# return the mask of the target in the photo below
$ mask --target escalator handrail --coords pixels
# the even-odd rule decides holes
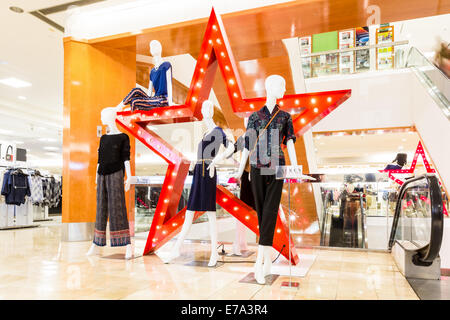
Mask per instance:
[[[418,249],[413,263],[417,264],[430,265],[438,255],[441,247],[443,232],[443,225],[444,221],[443,212],[443,201],[438,179],[435,174],[425,174],[420,176],[407,180],[402,186],[399,192],[396,205],[389,242],[389,249],[391,250],[395,241],[395,237],[398,225],[398,221],[401,213],[402,204],[402,200],[410,184],[423,179],[427,179],[428,184],[430,191],[431,223],[431,227],[430,242],[423,247]]]

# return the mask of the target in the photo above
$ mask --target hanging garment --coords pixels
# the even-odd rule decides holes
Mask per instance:
[[[249,163],[249,159],[247,159],[246,165],[243,173],[241,177],[240,188],[240,199],[252,208],[255,209],[255,202],[251,185],[249,178],[250,167]],[[245,141],[246,137],[243,135],[238,138],[234,146],[234,153],[241,151],[245,148]]]
[[[135,88],[127,95],[123,101],[123,105],[131,105],[132,111],[137,110],[150,110],[156,107],[161,107],[168,106],[168,102],[167,97],[168,93],[167,86],[167,71],[172,68],[170,62],[165,62],[161,63],[158,67],[153,68],[150,73],[150,81],[152,82],[155,93],[151,98],[146,92],[139,88]]]
[[[124,246],[131,244],[129,226],[125,201],[124,184],[124,172],[120,170],[114,173],[105,175],[99,174],[97,181],[97,209],[93,243],[99,246],[106,246],[106,228],[108,219],[109,217],[110,235],[111,246]]]
[[[31,195],[30,187],[28,181],[28,176],[20,170],[10,170],[5,173],[1,193],[5,198],[6,204],[16,205],[20,205],[25,203],[25,197]]]
[[[37,175],[29,175],[29,182],[31,193],[31,199],[33,204],[36,205],[42,205],[44,198],[43,190],[42,177]]]
[[[221,145],[228,146],[228,141],[224,132],[220,127],[215,127],[210,133],[203,137],[202,141],[199,143],[198,148],[197,162],[194,169],[192,184],[187,205],[187,210],[196,211],[216,211],[216,191],[217,177],[216,170],[214,170],[214,176],[211,178],[207,169],[212,160],[218,153]]]

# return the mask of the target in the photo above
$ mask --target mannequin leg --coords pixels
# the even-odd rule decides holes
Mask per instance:
[[[176,258],[180,255],[180,249],[183,242],[186,236],[189,231],[193,221],[194,213],[195,212],[187,210],[185,214],[185,219],[180,233],[177,238],[175,245],[174,245],[170,254],[167,261],[164,262],[167,263],[172,260]]]
[[[264,256],[263,275],[264,277],[271,274],[272,260],[272,254],[271,256],[272,251],[272,247],[270,246],[263,246],[264,250]]]
[[[217,246],[217,231],[216,212],[214,211],[208,211],[207,214],[210,228],[211,244],[211,252],[210,259],[208,265],[208,266],[212,267],[216,265],[218,259]]]
[[[100,247],[98,246],[94,243],[92,243],[92,244],[86,255],[88,256],[97,255],[100,253]]]
[[[265,253],[264,246],[260,245],[258,247],[257,258],[254,267],[254,273],[257,283],[261,284],[265,284],[265,280],[263,272],[263,265],[264,255]]]
[[[233,247],[233,254],[238,256],[242,256],[240,243],[241,241],[241,225],[242,225],[239,220],[238,221],[236,218],[235,240],[234,238]]]
[[[134,255],[134,245],[132,244],[130,244],[126,246],[126,250],[125,259],[131,259]]]

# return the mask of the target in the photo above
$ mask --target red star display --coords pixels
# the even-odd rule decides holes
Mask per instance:
[[[143,254],[147,254],[156,250],[176,235],[180,230],[184,221],[185,208],[178,213],[177,209],[189,167],[189,161],[178,151],[147,127],[148,124],[154,124],[197,121],[201,119],[201,107],[203,102],[209,98],[217,68],[219,67],[227,87],[227,92],[234,112],[242,118],[263,107],[266,97],[250,98],[245,98],[237,67],[221,19],[213,9],[209,19],[190,87],[185,104],[167,107],[155,108],[150,111],[123,111],[118,113],[117,122],[140,141],[169,164]],[[294,129],[297,135],[301,135],[350,97],[351,90],[341,90],[324,92],[288,95],[277,101],[281,108],[293,114]],[[256,212],[241,201],[222,186],[217,186],[216,192],[218,204],[258,235],[258,225]],[[279,213],[277,221],[273,247],[280,252],[288,259],[289,255],[289,242],[293,243],[289,236],[285,217]],[[292,244],[291,249],[291,260],[293,264],[297,264],[299,259]],[[205,212],[196,212],[193,219],[196,219]]]
[[[433,169],[432,169],[428,161],[424,150],[421,141],[419,141],[414,155],[413,160],[409,169],[393,170],[379,170],[379,172],[384,172],[388,173],[389,178],[397,183],[401,186],[403,185],[405,181],[399,179],[394,176],[394,174],[412,174],[416,171],[415,170],[419,156],[421,157],[425,167],[427,173],[433,173],[437,172]],[[444,203],[443,211],[447,216],[449,216]]]

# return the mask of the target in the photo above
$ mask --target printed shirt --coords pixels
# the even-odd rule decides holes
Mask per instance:
[[[152,82],[155,93],[155,96],[167,96],[168,92],[167,91],[167,70],[171,68],[171,66],[170,62],[166,61],[157,66],[159,67],[157,68],[153,68],[150,73],[150,79]]]
[[[288,140],[292,139],[295,144],[296,138],[294,132],[292,119],[289,113],[280,110],[265,130],[264,129],[274,114],[280,109],[276,104],[271,114],[266,106],[251,115],[248,122],[246,134],[245,146],[250,152],[250,165],[257,168],[274,168],[278,165],[280,166],[285,165],[285,158],[281,146],[282,144],[286,145]],[[258,145],[255,146],[256,140]],[[257,140],[258,135],[259,139]]]

